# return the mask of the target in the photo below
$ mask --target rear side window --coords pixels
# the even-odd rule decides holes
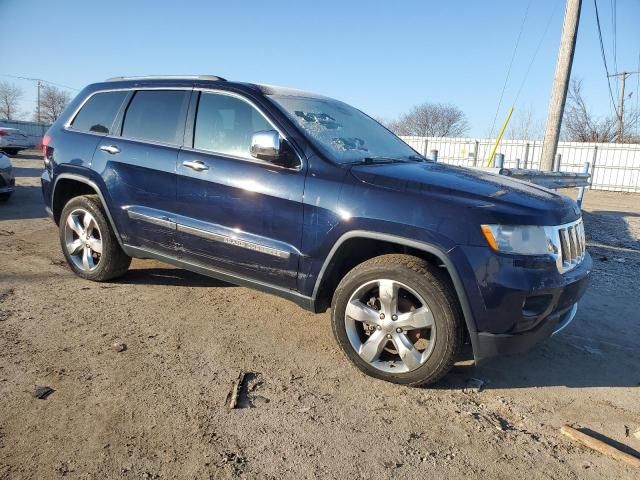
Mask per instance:
[[[128,92],[124,91],[114,91],[95,94],[86,102],[74,119],[71,125],[75,130],[105,134],[109,134],[115,117],[122,103]]]
[[[258,131],[274,129],[257,110],[246,102],[233,96],[209,93],[201,93],[197,113],[194,138],[194,148],[224,154],[251,159],[250,150],[251,136]]]
[[[176,90],[168,91],[154,90],[152,91],[137,91],[127,109],[125,114],[122,132],[122,136],[132,138],[168,144],[180,144],[179,131],[182,131],[189,97],[189,91]]]

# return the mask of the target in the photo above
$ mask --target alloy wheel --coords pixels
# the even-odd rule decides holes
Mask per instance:
[[[78,208],[72,211],[67,217],[65,224],[65,246],[68,254],[75,266],[82,271],[94,271],[98,266],[101,258],[103,246],[102,237],[100,230],[96,221],[92,214],[86,210]]]
[[[347,336],[356,353],[365,361],[375,368],[388,373],[406,373],[416,369],[425,363],[433,351],[436,338],[436,327],[432,311],[424,299],[410,287],[398,281],[387,279],[380,279],[365,283],[357,288],[349,300],[345,314],[345,323]]]

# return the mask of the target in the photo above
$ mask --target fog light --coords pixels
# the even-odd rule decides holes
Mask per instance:
[[[552,296],[548,294],[546,295],[530,296],[525,299],[523,306],[522,313],[524,317],[531,317],[538,316],[545,312],[551,302]]]

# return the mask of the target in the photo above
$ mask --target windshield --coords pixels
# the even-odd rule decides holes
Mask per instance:
[[[270,97],[296,124],[300,126],[309,139],[332,160],[341,163],[347,163],[370,158],[407,159],[417,156],[416,152],[400,139],[371,118],[355,108],[337,100],[293,95],[270,95]]]

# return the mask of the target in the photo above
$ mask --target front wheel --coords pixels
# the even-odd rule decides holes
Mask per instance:
[[[122,250],[109,223],[104,214],[100,201],[96,195],[85,195],[73,198],[65,205],[60,218],[59,229],[61,246],[66,259],[72,270],[79,276],[88,280],[97,281],[107,281],[122,275],[128,270],[131,260]]]
[[[348,273],[339,284],[334,295],[332,305],[332,324],[335,337],[342,350],[355,366],[368,375],[395,383],[417,386],[435,382],[448,372],[462,347],[464,332],[462,316],[452,286],[437,268],[422,259],[407,255],[392,254],[376,257],[360,264]]]

